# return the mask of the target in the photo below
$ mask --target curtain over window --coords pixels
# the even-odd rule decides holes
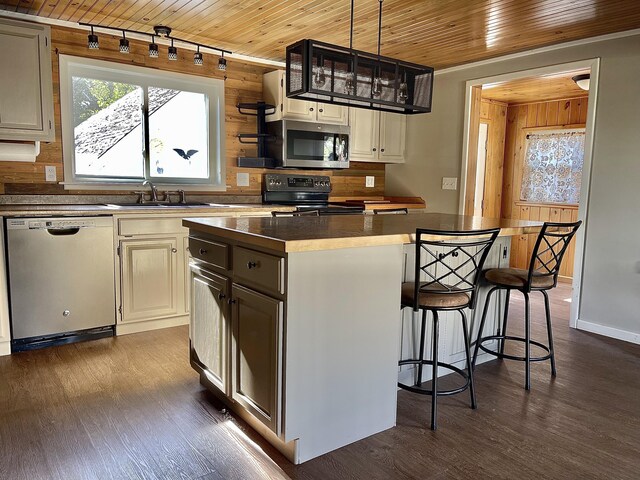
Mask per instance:
[[[521,200],[538,203],[550,203],[577,204],[579,200],[584,154],[585,131],[570,131],[566,130],[531,134],[527,135],[526,149],[521,189]]]

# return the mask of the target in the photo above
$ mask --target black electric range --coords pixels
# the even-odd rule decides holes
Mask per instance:
[[[329,176],[290,174],[270,174],[264,174],[262,198],[264,204],[295,206],[297,211],[318,210],[320,215],[344,215],[363,214],[365,208],[361,205],[355,205],[339,202],[329,202],[329,194],[331,190],[331,182]]]

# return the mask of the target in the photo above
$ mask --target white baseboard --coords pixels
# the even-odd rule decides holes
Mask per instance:
[[[189,315],[185,315],[183,316],[173,317],[161,319],[126,323],[120,323],[116,324],[116,336],[127,334],[130,334],[159,329],[189,324]]]
[[[9,341],[7,342],[0,342],[0,356],[4,356],[12,354],[11,353],[11,342]]]
[[[637,344],[640,344],[640,333],[627,331],[594,323],[578,319],[576,323],[576,329],[598,334],[604,336],[621,340]]]

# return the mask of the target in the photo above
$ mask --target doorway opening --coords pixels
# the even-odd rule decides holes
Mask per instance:
[[[595,98],[598,61],[586,61],[476,80],[468,82],[466,137],[460,208],[462,214],[506,219],[569,222],[586,219],[591,151],[591,132],[595,110],[591,104]],[[578,317],[584,235],[585,226],[569,247],[560,272],[559,281],[573,284],[571,325],[575,326]],[[510,265],[515,268],[527,269],[537,235],[523,235],[511,238]],[[593,78],[589,90],[583,90],[572,77],[588,74]]]

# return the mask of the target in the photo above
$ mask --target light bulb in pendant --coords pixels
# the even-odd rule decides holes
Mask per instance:
[[[375,97],[380,97],[380,96],[382,92],[382,79],[379,77],[375,77],[373,81],[372,91],[372,95]]]
[[[408,98],[408,87],[406,82],[402,82],[399,86],[398,93],[398,101],[401,103],[406,103],[406,102]]]
[[[325,85],[326,81],[326,76],[325,71],[323,66],[320,66],[316,68],[314,76],[314,83],[317,88],[321,88]]]
[[[345,93],[349,95],[355,95],[356,85],[355,73],[351,72],[349,72],[346,77],[345,84]]]

